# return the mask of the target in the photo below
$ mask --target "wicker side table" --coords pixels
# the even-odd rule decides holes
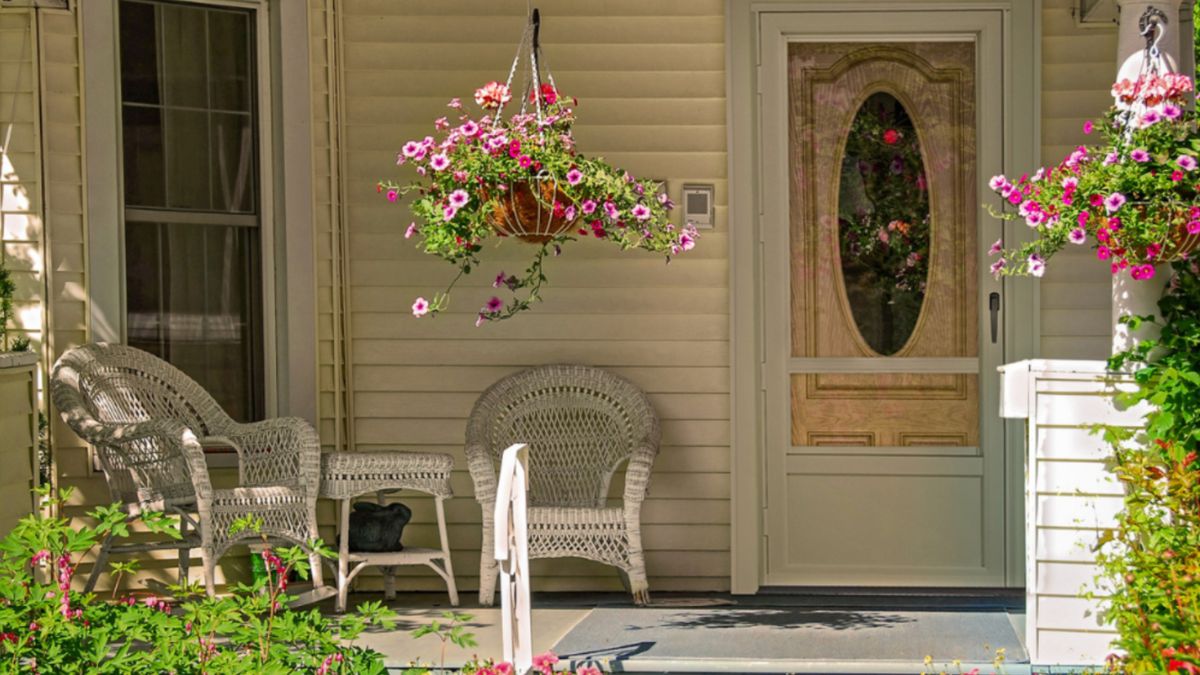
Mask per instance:
[[[454,461],[449,455],[389,451],[326,453],[322,455],[320,497],[338,500],[339,506],[338,588],[336,608],[339,613],[345,611],[350,581],[367,566],[381,566],[385,575],[385,598],[395,598],[395,565],[427,565],[446,581],[451,604],[458,607],[459,602],[450,556],[443,500],[453,495],[449,481]],[[441,549],[425,548],[409,548],[396,552],[349,552],[349,520],[352,501],[359,496],[375,493],[380,501],[385,494],[407,489],[434,496],[441,545]]]

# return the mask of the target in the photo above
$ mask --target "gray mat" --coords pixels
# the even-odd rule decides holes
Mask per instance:
[[[738,670],[737,663],[791,662],[896,662],[919,663],[929,654],[942,663],[957,658],[964,662],[990,664],[998,647],[1006,650],[1008,663],[1028,663],[1026,653],[1005,612],[870,611],[756,607],[752,608],[665,609],[655,608],[596,608],[560,640],[552,651],[571,662],[609,662],[614,670],[638,670],[638,663],[708,662],[727,665],[713,670]]]

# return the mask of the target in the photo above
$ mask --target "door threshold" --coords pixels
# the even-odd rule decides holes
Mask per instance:
[[[976,611],[1012,611],[1023,612],[1025,608],[1025,590],[1020,588],[862,587],[796,586],[763,586],[754,597],[769,602],[800,606],[866,609],[898,609]],[[739,604],[749,599],[738,595]]]

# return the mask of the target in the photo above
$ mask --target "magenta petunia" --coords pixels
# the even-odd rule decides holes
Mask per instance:
[[[1200,220],[1193,220],[1187,223],[1187,230],[1189,234],[1200,234]]]
[[[418,297],[414,302],[411,309],[414,316],[419,318],[427,314],[430,310],[430,306],[427,300],[422,297]]]
[[[1110,259],[1112,255],[1112,251],[1108,247],[1104,245],[1100,245],[1097,249],[1097,258],[1100,260],[1106,260]]]
[[[398,190],[393,189],[389,189],[386,194],[386,197],[389,202],[396,202],[399,196]]]
[[[1029,273],[1033,276],[1037,277],[1041,277],[1045,274],[1046,265],[1045,260],[1037,254],[1031,254],[1027,261]]]
[[[493,288],[498,288],[505,284],[506,278],[505,272],[501,271],[495,278],[492,285]]]
[[[531,166],[532,162],[531,158],[527,155],[521,155],[519,159],[518,158],[518,163],[521,168],[527,168]]]
[[[1090,120],[1088,120],[1083,123],[1083,134],[1091,134],[1094,129],[1094,123]]]
[[[494,296],[488,300],[484,308],[487,312],[494,313],[498,312],[503,306],[503,301],[498,297]]]

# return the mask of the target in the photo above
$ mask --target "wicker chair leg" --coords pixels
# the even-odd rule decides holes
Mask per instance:
[[[640,606],[648,604],[650,599],[644,559],[639,535],[631,538],[629,549],[629,567],[627,571],[629,582],[629,588],[633,596],[634,603]]]
[[[479,603],[484,606],[493,606],[495,601],[495,593],[499,572],[499,567],[494,556],[494,528],[489,517],[490,509],[484,508],[483,537],[480,565],[479,592]]]
[[[185,547],[178,549],[178,583],[182,586],[186,586],[189,580],[190,554],[190,548]],[[180,535],[186,539],[187,535],[187,522],[186,518],[180,518]]]
[[[207,594],[210,598],[215,597],[215,571],[216,557],[210,550],[202,549],[203,575]]]
[[[106,569],[113,537],[111,534],[105,536],[84,589],[85,594],[93,592],[99,577]]]

